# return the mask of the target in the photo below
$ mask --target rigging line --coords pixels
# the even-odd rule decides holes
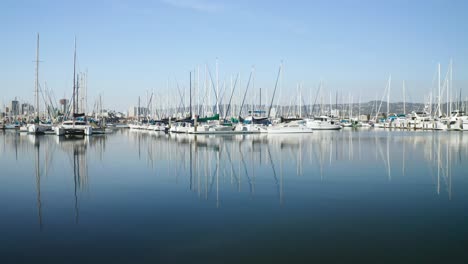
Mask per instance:
[[[245,90],[243,98],[242,103],[239,110],[239,118],[241,115],[243,106],[244,106],[245,101],[248,89],[250,85],[251,80],[252,78],[253,70],[252,70],[249,77],[246,88],[246,90]]]
[[[228,114],[231,107],[232,98],[234,94],[234,93],[237,83],[239,76],[239,74],[238,74],[235,81],[233,88],[231,92],[231,96],[230,97],[229,102],[225,115],[224,119],[228,118],[227,117],[227,113]]]
[[[214,83],[210,69],[208,65],[207,64],[207,68],[210,78],[210,79],[212,86],[215,96],[215,97],[217,104],[219,104],[218,99],[218,95],[216,91],[216,85],[215,87]]]

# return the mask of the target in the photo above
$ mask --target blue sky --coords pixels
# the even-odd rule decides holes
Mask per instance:
[[[175,79],[188,88],[188,73],[198,65],[203,69],[207,62],[213,72],[218,56],[221,81],[229,79],[230,75],[240,72],[244,85],[253,64],[256,70],[256,85],[271,95],[280,61],[284,61],[282,101],[289,102],[291,97],[297,95],[296,83],[302,82],[304,95],[314,92],[322,79],[327,93],[353,94],[356,102],[359,96],[364,101],[381,97],[390,73],[393,80],[391,101],[402,101],[401,82],[407,80],[408,100],[423,102],[431,90],[438,62],[442,63],[444,75],[451,57],[454,63],[454,87],[468,96],[468,1],[262,1],[163,0],[157,1],[39,1],[3,0],[0,4],[0,102],[7,102],[16,96],[32,102],[34,82],[35,37],[38,31],[41,37],[41,52],[40,80],[54,90],[56,97],[71,96],[73,69],[73,38],[77,37],[79,70],[89,72],[89,105],[100,92],[107,107],[123,110],[136,103],[138,95],[144,96],[147,90],[154,90],[161,94],[176,96]],[[170,83],[168,92],[166,85],[168,78]]]

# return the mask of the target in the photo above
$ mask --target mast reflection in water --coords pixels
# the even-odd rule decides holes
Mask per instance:
[[[240,263],[317,261],[338,262],[383,260],[395,263],[407,258],[410,262],[457,261],[467,257],[462,244],[468,231],[467,216],[467,179],[468,135],[461,133],[446,133],[366,130],[356,131],[317,132],[310,135],[246,135],[224,136],[169,135],[143,131],[118,130],[112,134],[71,140],[54,136],[36,136],[0,131],[0,185],[1,227],[0,254],[4,263],[31,262],[41,260],[72,263],[95,262],[144,263],[165,262],[197,262]]]

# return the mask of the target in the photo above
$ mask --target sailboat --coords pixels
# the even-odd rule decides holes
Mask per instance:
[[[85,113],[78,113],[78,102],[77,98],[78,98],[77,94],[78,90],[76,76],[76,40],[75,38],[74,53],[74,58],[73,81],[72,114],[72,119],[64,121],[60,126],[56,128],[56,134],[60,136],[61,135],[92,135],[93,128],[89,124],[84,117],[85,117]],[[84,119],[76,119],[81,117]]]
[[[192,111],[191,90],[191,80],[190,83],[190,115],[188,119],[184,119],[183,122],[185,124],[180,125],[176,130],[180,133],[201,134],[230,134],[234,133],[235,126],[231,125],[233,124],[225,119],[227,119],[226,115],[225,117],[220,119],[220,100],[219,81],[218,64],[218,60],[216,60],[216,84],[214,84],[210,72],[210,77],[213,87],[216,87],[215,92],[214,90],[216,101],[216,112],[213,116],[209,117],[201,118],[197,117],[192,120],[193,115]]]
[[[377,108],[376,115],[374,121],[374,128],[384,128],[389,127],[390,119],[387,118],[390,116],[390,95],[391,79],[391,75],[390,75],[385,89],[381,101],[380,99],[380,104],[378,110]],[[382,118],[379,121],[378,116],[380,112],[383,101],[385,95],[387,95],[387,111],[386,115],[387,119]]]
[[[251,82],[254,77],[253,76],[254,72],[254,68],[252,68],[243,97],[242,102],[240,106],[237,120],[234,118],[232,119],[234,123],[237,123],[234,129],[234,133],[246,134],[253,133],[266,133],[266,128],[265,124],[267,124],[270,122],[267,117],[255,117],[252,115],[255,111],[249,113],[252,114],[244,118],[242,117],[242,113],[244,106],[248,89],[249,89]]]
[[[42,124],[40,120],[39,98],[39,34],[37,34],[36,58],[36,65],[35,86],[35,108],[36,116],[33,123],[27,125],[27,129],[28,133],[35,134],[42,134],[49,130],[51,130],[52,127],[49,125]]]

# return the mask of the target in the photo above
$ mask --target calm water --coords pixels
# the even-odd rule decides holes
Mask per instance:
[[[318,132],[311,135],[266,136],[206,136],[170,135],[124,130],[118,130],[114,134],[75,140],[60,139],[55,136],[32,136],[0,131],[0,263],[299,263],[347,263],[356,262],[381,263],[468,263],[468,133],[392,132],[374,130],[358,131]]]

